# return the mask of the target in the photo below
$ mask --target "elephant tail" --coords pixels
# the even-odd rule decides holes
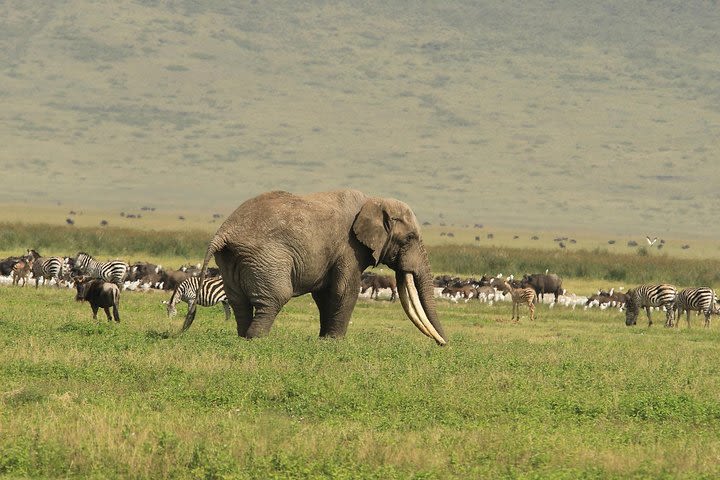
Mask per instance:
[[[203,285],[206,275],[209,262],[215,253],[223,249],[226,245],[226,240],[224,236],[220,235],[215,235],[211,241],[208,247],[202,266],[198,279],[198,292],[202,290]],[[193,302],[189,307],[182,329],[180,333],[186,331],[192,324],[196,315],[197,302]]]

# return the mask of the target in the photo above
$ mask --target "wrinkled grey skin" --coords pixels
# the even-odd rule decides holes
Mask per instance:
[[[361,284],[361,273],[368,267],[382,263],[394,270],[404,310],[419,330],[443,345],[447,341],[436,312],[431,272],[415,215],[407,205],[397,200],[367,196],[356,190],[342,190],[299,196],[280,191],[268,192],[244,202],[227,218],[210,243],[201,272],[201,282],[204,277],[210,257],[214,257],[224,279],[225,289],[236,319],[238,336],[253,338],[268,334],[278,312],[292,297],[311,293],[320,313],[320,337],[343,337],[346,332]],[[195,313],[194,305],[186,316],[183,332],[192,324]],[[407,287],[412,284],[416,285],[417,296],[413,297],[414,289]]]

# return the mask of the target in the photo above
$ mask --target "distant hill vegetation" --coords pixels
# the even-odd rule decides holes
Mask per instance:
[[[348,2],[343,5],[321,2],[266,2],[180,1],[94,2],[81,0],[48,2],[2,2],[0,6],[0,156],[4,179],[0,202],[105,206],[120,209],[151,203],[161,208],[190,208],[229,212],[246,198],[271,188],[301,192],[350,187],[407,201],[423,221],[555,228],[589,228],[619,232],[666,232],[717,235],[720,200],[720,74],[720,10],[715,1],[638,1],[616,2],[553,1]]]

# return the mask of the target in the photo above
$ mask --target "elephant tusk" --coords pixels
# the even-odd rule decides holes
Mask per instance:
[[[398,289],[398,294],[400,298],[401,304],[403,308],[407,315],[416,327],[425,335],[430,336],[429,331],[423,326],[416,313],[410,304],[409,295],[407,290],[407,286],[404,280],[401,282],[399,282]]]
[[[401,304],[407,315],[416,327],[424,334],[432,338],[430,332],[428,331],[420,320],[415,310],[411,304],[410,301],[406,282],[401,282],[398,286],[398,293],[400,298]]]
[[[408,291],[410,298],[410,304],[414,309],[420,321],[432,338],[435,339],[438,344],[443,345],[447,343],[443,337],[439,335],[435,328],[429,320],[423,308],[419,298],[417,289],[414,283],[413,275],[409,273],[405,274],[407,291]]]

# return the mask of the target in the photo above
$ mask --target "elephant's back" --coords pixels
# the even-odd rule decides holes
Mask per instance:
[[[263,193],[244,202],[230,215],[219,229],[217,233],[227,239],[226,245],[242,256],[245,250],[255,254],[269,245],[285,245],[289,248],[303,248],[311,251],[295,253],[321,253],[313,250],[328,248],[327,238],[334,238],[340,241],[347,241],[347,235],[358,212],[367,199],[363,193],[356,190],[340,190],[328,192],[322,192],[305,195],[297,195],[283,191],[275,191]]]
[[[339,190],[328,192],[322,192],[303,195],[298,195],[283,191],[274,191],[263,193],[244,202],[228,217],[218,232],[253,232],[256,237],[290,231],[304,232],[317,228],[331,229],[337,225],[347,223],[351,224],[360,208],[367,198],[363,193],[356,190]]]

